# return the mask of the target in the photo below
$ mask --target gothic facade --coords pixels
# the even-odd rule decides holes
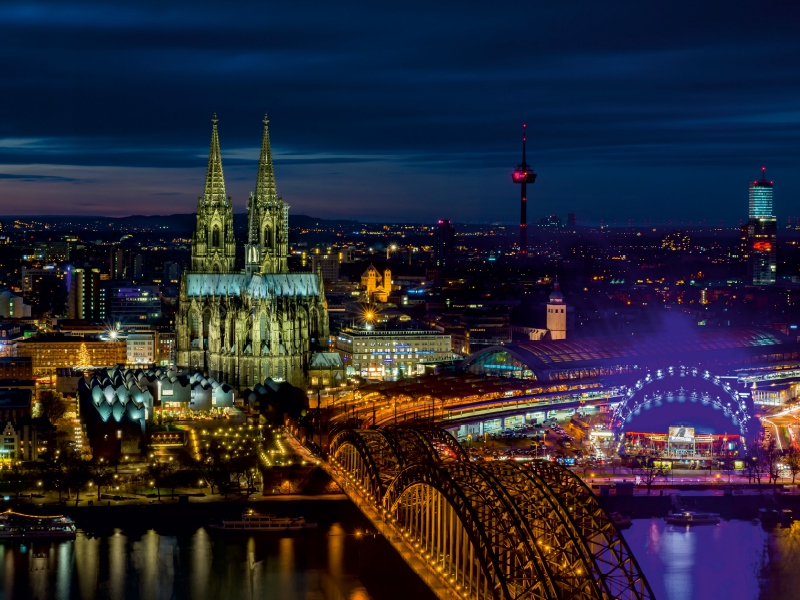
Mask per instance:
[[[211,377],[240,388],[251,387],[269,377],[302,387],[306,386],[312,345],[316,340],[325,345],[328,335],[328,318],[321,275],[309,273],[288,273],[288,207],[277,194],[266,116],[255,189],[248,201],[247,241],[244,247],[244,270],[236,270],[236,241],[233,229],[233,212],[231,199],[226,196],[217,126],[215,115],[204,192],[198,201],[196,228],[192,240],[191,270],[184,273],[181,279],[177,328],[177,366],[185,368],[203,370]]]

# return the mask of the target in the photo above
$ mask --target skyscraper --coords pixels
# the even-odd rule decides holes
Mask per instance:
[[[434,262],[436,267],[447,267],[451,266],[454,246],[454,229],[450,220],[443,220],[439,219],[436,234],[436,241],[434,249]]]
[[[748,279],[755,285],[768,285],[776,283],[776,252],[777,220],[773,210],[773,182],[765,179],[765,168],[762,168],[762,180],[751,182],[749,188],[749,219],[746,227],[748,266]]]

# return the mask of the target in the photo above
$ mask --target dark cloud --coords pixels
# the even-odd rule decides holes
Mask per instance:
[[[17,180],[35,182],[57,181],[62,182],[75,182],[79,180],[71,178],[47,175],[27,174],[20,174],[0,173],[0,180],[5,179]]]
[[[732,223],[746,211],[746,184],[765,163],[776,182],[776,204],[788,212],[800,187],[800,35],[800,8],[793,3],[728,1],[645,3],[635,1],[548,3],[512,2],[294,3],[138,2],[130,6],[107,2],[16,2],[0,5],[0,86],[6,118],[0,123],[0,163],[39,173],[35,178],[0,178],[4,201],[30,200],[43,211],[63,210],[70,193],[54,198],[54,185],[70,183],[69,168],[92,170],[81,190],[103,204],[114,184],[141,198],[170,193],[175,205],[160,207],[154,199],[148,210],[192,211],[201,190],[212,112],[217,111],[229,192],[242,207],[254,180],[262,114],[269,110],[280,191],[296,211],[341,217],[352,211],[377,218],[428,219],[456,212],[470,220],[514,220],[517,195],[508,172],[519,161],[519,125],[529,123],[529,158],[540,174],[533,192],[531,212],[577,212],[583,218],[658,218],[686,209],[686,218],[725,218]],[[337,164],[335,184],[319,166]]]

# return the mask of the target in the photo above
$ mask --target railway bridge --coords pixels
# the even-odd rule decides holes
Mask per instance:
[[[653,593],[622,535],[582,480],[567,469],[550,462],[539,461],[523,464],[512,461],[473,462],[453,436],[443,430],[431,428],[394,427],[385,429],[357,429],[341,431],[331,442],[327,468],[351,499],[440,598],[561,600],[584,599],[653,599]]]

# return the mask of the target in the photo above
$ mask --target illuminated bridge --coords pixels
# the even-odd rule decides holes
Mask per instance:
[[[625,540],[586,485],[570,471],[556,464],[536,461],[525,465],[507,461],[472,463],[456,440],[444,430],[397,427],[386,429],[341,431],[331,442],[328,469],[350,497],[415,571],[423,578],[439,598],[502,599],[628,599],[653,598],[653,594]]]

